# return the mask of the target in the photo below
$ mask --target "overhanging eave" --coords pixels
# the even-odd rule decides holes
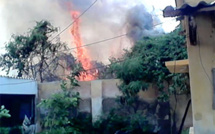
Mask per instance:
[[[171,73],[189,73],[189,63],[188,59],[184,60],[180,60],[174,61],[169,61],[165,62],[165,65]]]

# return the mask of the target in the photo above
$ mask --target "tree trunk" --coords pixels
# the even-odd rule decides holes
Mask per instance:
[[[39,69],[39,74],[41,84],[44,80],[43,77],[43,69],[45,57],[44,55],[45,49],[44,50],[45,45],[43,42],[41,48],[42,46],[41,50],[42,48],[41,55],[41,61]]]

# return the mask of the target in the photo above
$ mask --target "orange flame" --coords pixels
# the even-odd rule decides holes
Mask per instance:
[[[81,72],[81,74],[79,78],[80,81],[86,81],[95,80],[98,75],[98,71],[96,69],[96,71],[92,73],[93,72],[88,70],[94,68],[93,67],[93,65],[91,63],[90,57],[87,53],[86,49],[82,47],[82,42],[80,34],[80,19],[77,17],[81,14],[77,11],[71,11],[71,15],[73,20],[75,21],[71,29],[71,33],[74,41],[75,46],[76,44],[77,50],[77,58],[81,63],[84,69],[89,71]]]

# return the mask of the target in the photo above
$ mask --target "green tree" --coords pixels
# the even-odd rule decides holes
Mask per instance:
[[[70,79],[70,89],[68,89],[68,84],[64,81],[62,81],[61,87],[62,91],[58,93],[54,94],[49,98],[41,101],[37,106],[47,111],[42,121],[42,125],[45,129],[46,130],[42,133],[49,134],[57,134],[61,133],[62,134],[75,133],[79,133],[79,129],[76,127],[72,127],[73,123],[72,121],[71,123],[71,119],[76,118],[78,115],[78,108],[80,100],[80,96],[78,92],[71,91],[77,86],[79,86],[77,81],[76,79],[79,75],[80,70],[80,66],[76,66],[76,67],[68,78]]]
[[[70,60],[71,62],[71,58],[74,62],[74,57],[70,54],[63,53],[67,48],[65,43],[61,43],[60,41],[53,41],[50,37],[57,32],[57,28],[53,27],[48,21],[41,21],[36,23],[36,26],[29,30],[26,35],[13,35],[9,43],[6,44],[6,53],[2,55],[1,54],[0,61],[1,59],[0,67],[1,67],[8,73],[12,70],[16,70],[18,71],[17,76],[19,77],[24,76],[22,75],[32,77],[42,82],[45,80],[49,79],[51,79],[47,77],[56,77],[55,72],[60,66],[62,67],[64,66],[59,64],[62,63],[58,61],[62,60],[62,57],[68,57],[69,55],[70,59],[63,59],[66,61]],[[62,56],[65,55],[67,56]]]
[[[154,84],[159,93],[158,100],[160,104],[162,104],[165,108],[171,110],[167,107],[169,107],[169,96],[174,95],[176,99],[177,95],[180,94],[189,92],[188,75],[186,74],[173,74],[169,72],[165,65],[165,61],[170,61],[177,60],[186,59],[187,55],[185,43],[185,37],[179,34],[182,29],[178,28],[170,33],[159,36],[153,37],[144,37],[134,45],[134,46],[130,51],[126,50],[126,51],[123,57],[118,59],[114,58],[110,59],[111,63],[110,70],[123,82],[119,86],[120,91],[121,89],[122,95],[118,99],[119,102],[130,109],[135,113],[138,111],[139,102],[138,94],[140,90],[146,91],[150,84]],[[176,131],[175,117],[173,117],[173,127],[174,131]],[[175,113],[175,109],[173,107],[173,116]],[[167,103],[167,105],[163,105],[163,104]],[[165,113],[169,113],[168,111]]]
[[[165,62],[168,61],[186,59],[187,55],[185,43],[185,37],[180,35],[180,28],[178,28],[171,33],[160,36],[154,37],[144,37],[142,40],[138,41],[130,51],[126,50],[124,55],[122,58],[116,59],[114,58],[110,59],[111,63],[110,70],[115,73],[116,77],[120,79],[123,82],[119,87],[122,92],[124,97],[128,96],[129,97],[136,97],[138,92],[141,90],[147,90],[149,84],[156,84],[161,96],[159,96],[161,101],[166,101],[169,99],[164,97],[164,96],[168,97],[170,93],[174,92],[173,90],[179,89],[176,93],[180,93],[187,89],[188,89],[187,84],[187,74],[171,74],[167,68],[166,69]],[[165,84],[168,84],[168,92],[166,92],[165,88]],[[129,102],[126,103],[130,104]]]

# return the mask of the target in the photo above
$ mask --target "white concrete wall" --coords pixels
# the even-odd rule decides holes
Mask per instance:
[[[37,82],[33,80],[27,79],[19,79],[7,77],[1,77],[0,75],[0,94],[15,94],[19,95],[17,94],[28,95],[37,95]]]
[[[92,81],[91,84],[91,95],[92,115],[93,120],[95,121],[101,116],[102,110],[102,81],[98,80],[94,80],[96,81]]]

